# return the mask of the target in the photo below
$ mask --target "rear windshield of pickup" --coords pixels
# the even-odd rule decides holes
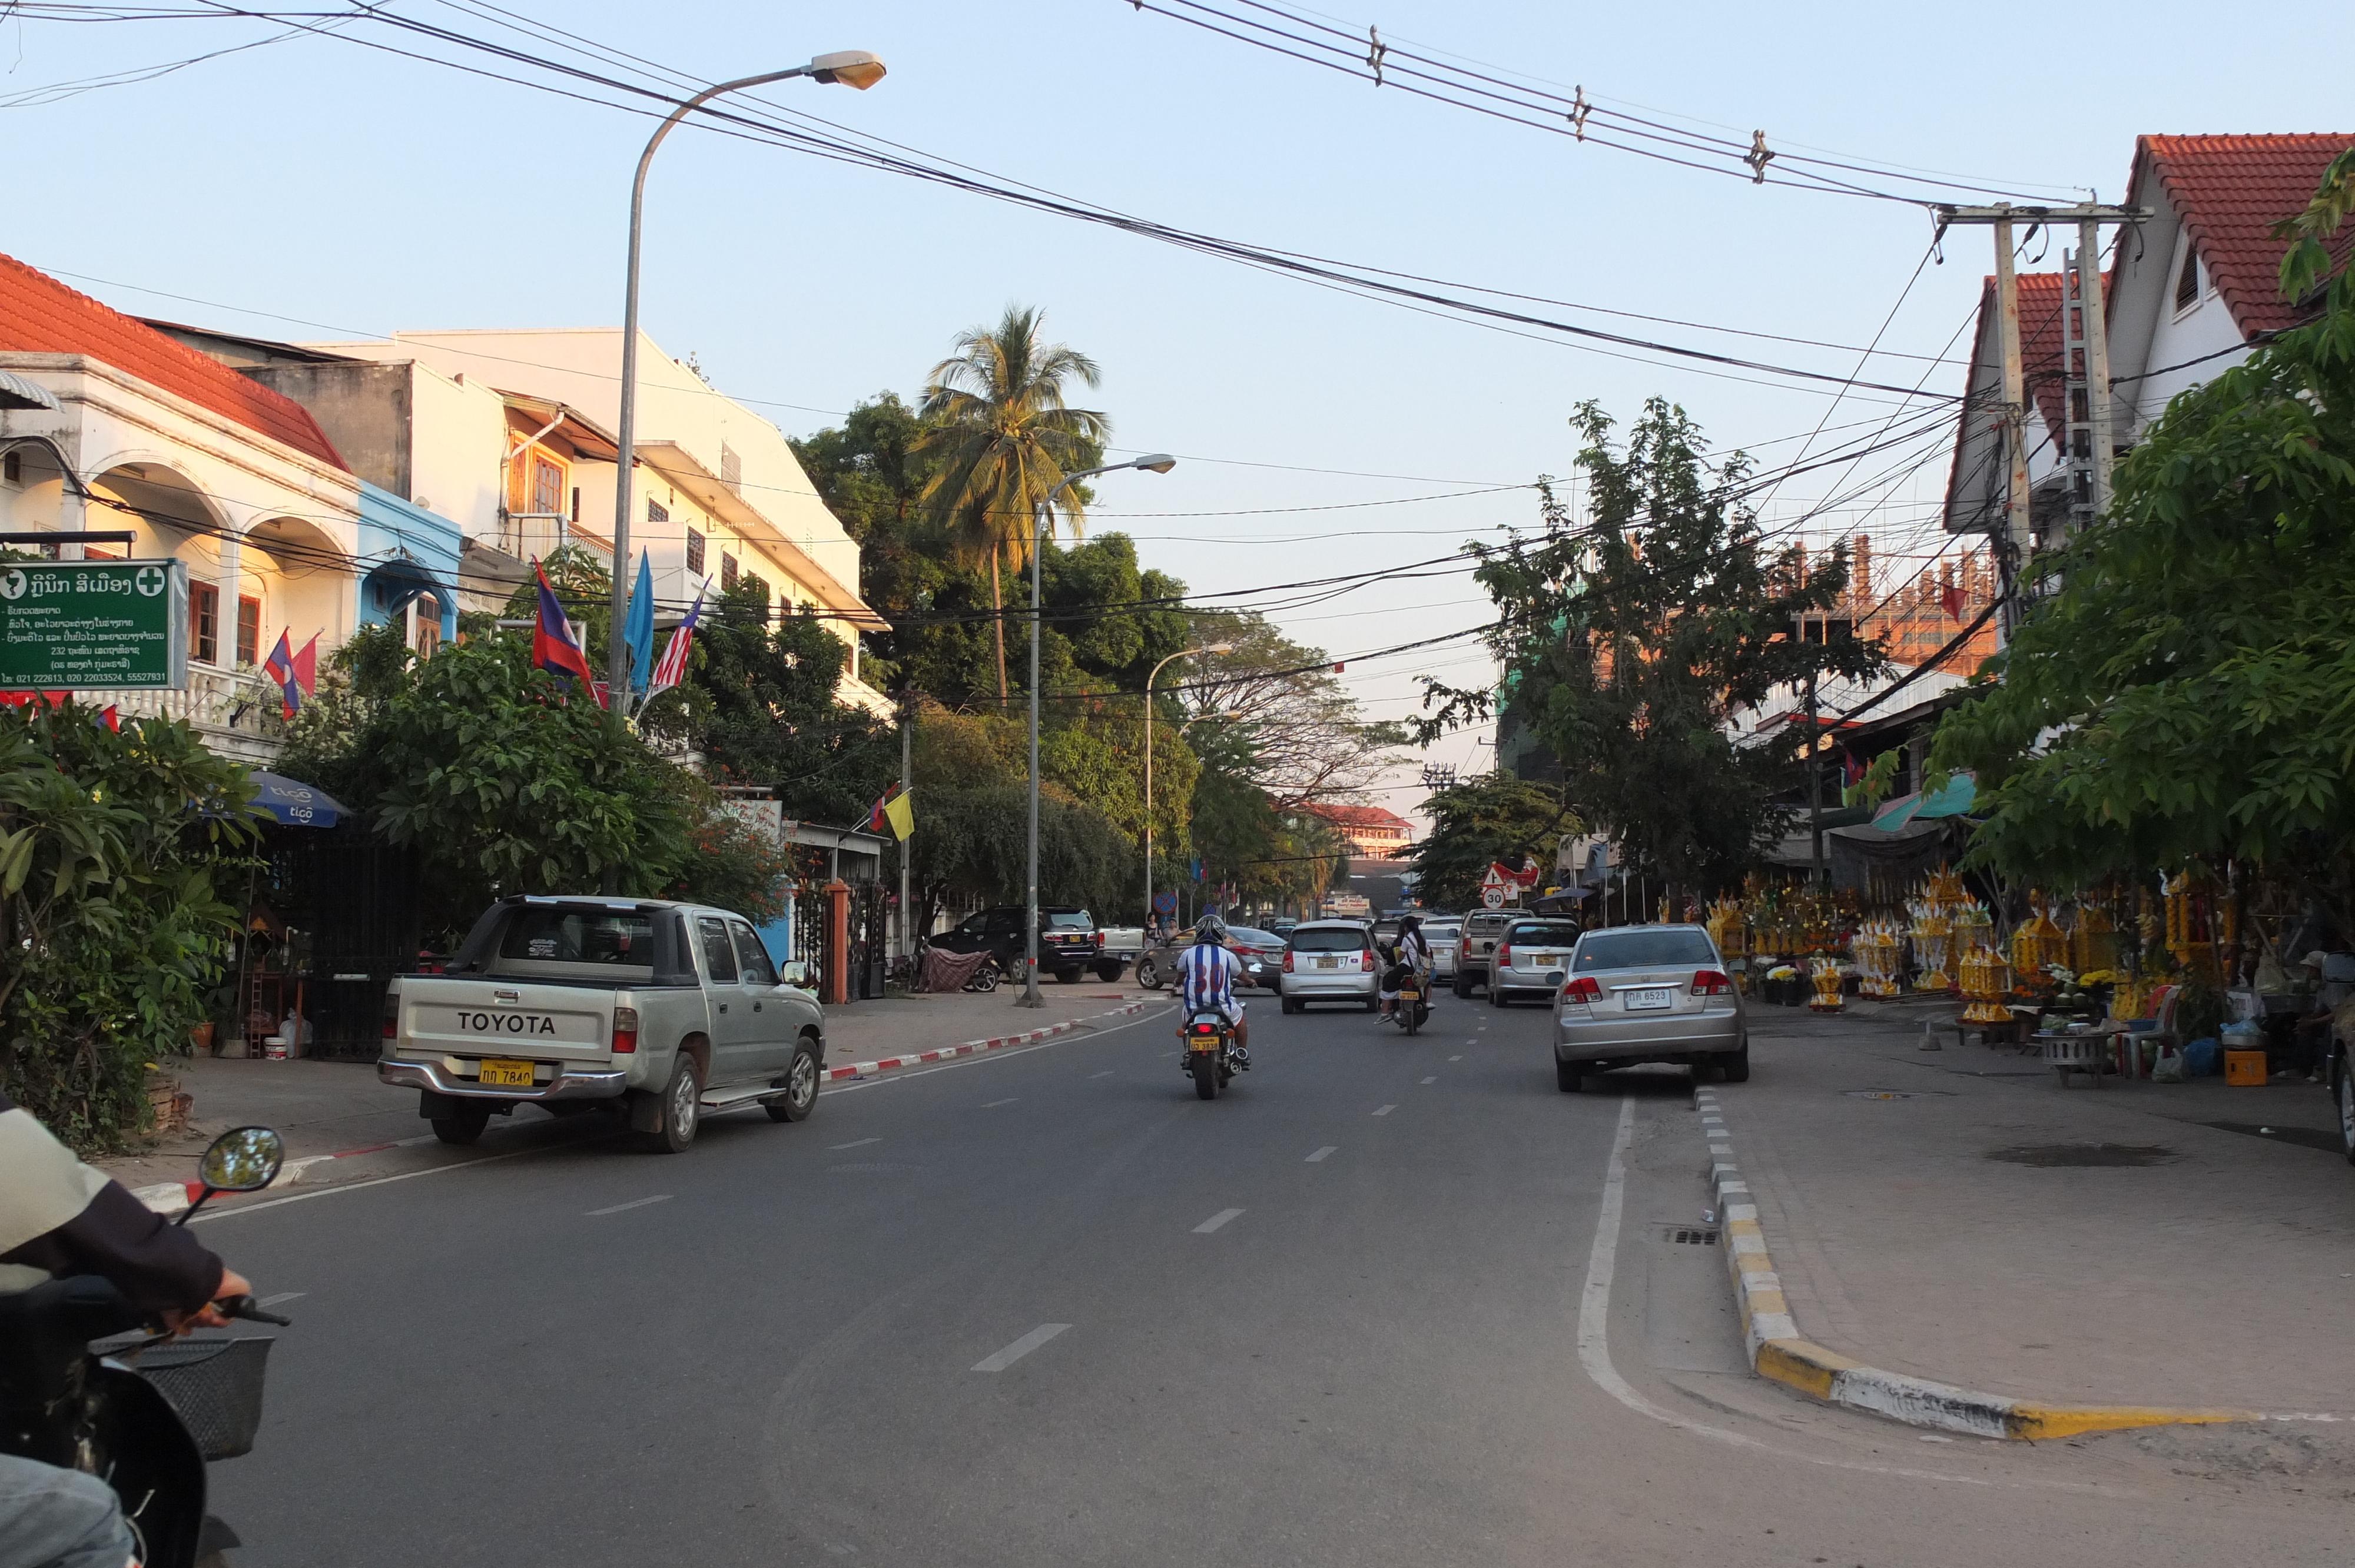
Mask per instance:
[[[501,959],[648,968],[652,962],[652,916],[647,913],[539,907],[522,909],[509,924],[499,948]]]
[[[1095,928],[1091,914],[1084,910],[1066,911],[1042,910],[1042,923],[1045,927],[1082,930],[1092,930]]]

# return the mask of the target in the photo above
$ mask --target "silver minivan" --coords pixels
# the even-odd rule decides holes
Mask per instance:
[[[1644,1062],[1689,1065],[1698,1082],[1715,1065],[1730,1083],[1748,1080],[1748,1044],[1743,1001],[1707,930],[1695,925],[1661,925],[1593,930],[1577,938],[1556,1004],[1554,1046],[1559,1086],[1564,1093],[1580,1093],[1585,1075]]]
[[[1352,1002],[1369,1012],[1378,1008],[1380,965],[1368,925],[1363,922],[1336,919],[1302,923],[1288,934],[1278,984],[1283,1012],[1300,1013],[1311,1001]]]

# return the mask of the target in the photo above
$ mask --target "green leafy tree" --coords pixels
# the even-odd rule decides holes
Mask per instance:
[[[919,412],[925,425],[914,450],[930,466],[922,500],[931,520],[947,528],[964,559],[989,562],[999,696],[1007,695],[1002,573],[1028,562],[1037,510],[1068,473],[1098,463],[1110,425],[1103,414],[1068,407],[1070,383],[1096,387],[1101,376],[1095,362],[1066,345],[1039,342],[1041,313],[1037,308],[1009,307],[996,326],[973,328],[957,336],[953,355],[934,367]],[[1058,503],[1075,535],[1084,524],[1085,494],[1076,486],[1064,492]]]
[[[837,699],[849,650],[826,624],[809,613],[773,615],[764,595],[748,583],[719,598],[698,630],[686,683],[648,704],[640,721],[649,734],[704,753],[717,779],[771,788],[791,818],[855,824],[898,771],[898,743],[890,726]]]
[[[1809,641],[1792,635],[1800,617],[1829,610],[1848,588],[1845,548],[1812,565],[1797,546],[1773,549],[1743,500],[1750,465],[1739,452],[1712,466],[1700,433],[1683,410],[1655,397],[1615,450],[1609,418],[1591,401],[1572,419],[1585,440],[1577,462],[1588,476],[1592,522],[1579,527],[1548,485],[1541,484],[1541,529],[1503,546],[1472,546],[1482,561],[1475,575],[1501,611],[1489,642],[1505,670],[1502,693],[1564,768],[1568,800],[1580,815],[1608,829],[1635,863],[1672,883],[1704,888],[1734,879],[1780,822],[1775,796],[1792,782],[1785,752],[1733,745],[1731,719],[1775,692],[1826,674],[1869,676],[1886,665],[1880,645],[1851,639]],[[1456,690],[1428,680],[1423,739],[1491,714],[1499,694]]]
[[[2281,279],[2292,300],[2318,300],[2320,313],[2206,383],[2179,393],[2116,470],[2111,510],[2045,565],[2064,586],[2030,609],[1969,699],[1942,723],[1932,751],[1934,768],[1975,768],[1987,816],[1974,842],[1973,858],[2019,876],[2079,883],[2115,873],[2234,857],[2291,872],[2349,927],[2355,927],[2355,600],[2345,588],[2345,563],[2355,549],[2355,288],[2331,239],[2355,196],[2355,152],[2337,159],[2312,207],[2283,226],[2295,238]]]
[[[0,709],[0,1086],[61,1137],[88,1151],[107,1149],[141,1126],[146,1110],[143,1085],[148,1064],[187,1053],[190,1029],[207,1016],[206,992],[218,982],[240,916],[219,894],[222,877],[238,877],[258,837],[247,770],[208,751],[185,724],[161,720],[126,722],[118,733],[99,723],[94,711],[70,702]]]
[[[1493,772],[1432,793],[1423,807],[1433,824],[1423,841],[1409,852],[1418,874],[1416,891],[1427,907],[1462,911],[1478,906],[1481,883],[1493,863],[1519,867],[1528,856],[1550,865],[1562,836],[1582,831],[1581,821],[1556,788]]]

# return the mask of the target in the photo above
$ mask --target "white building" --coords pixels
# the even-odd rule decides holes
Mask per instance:
[[[757,577],[782,609],[817,613],[845,643],[850,655],[841,697],[880,715],[890,713],[890,701],[860,678],[858,631],[885,625],[858,595],[858,547],[826,507],[775,425],[718,391],[641,334],[631,554],[651,550],[657,601],[667,614],[681,614],[705,579],[721,590]],[[400,333],[388,341],[302,345],[310,354],[408,366],[421,386],[502,389],[510,417],[506,503],[493,533],[475,517],[463,518],[471,537],[494,540],[506,556],[533,556],[568,541],[611,559],[613,503],[613,428],[618,424],[621,344],[617,328]],[[536,441],[523,426],[544,413],[549,429]]]

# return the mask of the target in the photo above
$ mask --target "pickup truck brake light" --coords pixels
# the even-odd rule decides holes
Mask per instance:
[[[398,1039],[399,993],[389,990],[386,994],[383,1004],[380,1033],[383,1039],[389,1041]]]
[[[618,1005],[613,1011],[611,1046],[612,1053],[616,1054],[632,1054],[636,1050],[639,1026],[639,1016],[636,1008]]]

